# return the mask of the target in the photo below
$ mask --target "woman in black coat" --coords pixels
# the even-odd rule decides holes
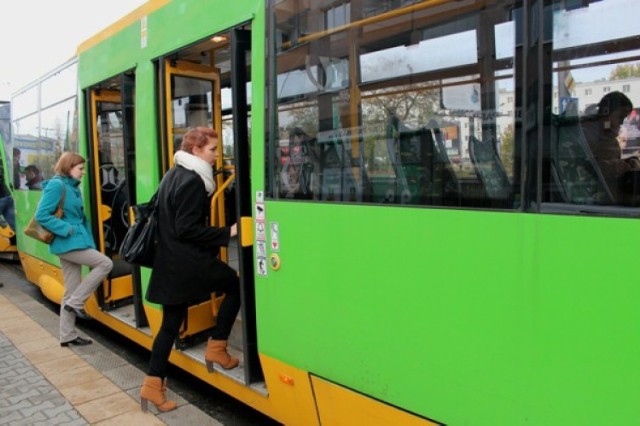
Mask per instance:
[[[208,369],[212,372],[214,362],[226,369],[237,367],[239,360],[227,353],[227,340],[240,307],[239,279],[235,270],[218,259],[219,247],[228,245],[230,238],[237,235],[237,226],[217,228],[208,225],[211,197],[215,189],[212,167],[217,159],[217,134],[213,129],[200,127],[185,133],[179,150],[174,157],[175,166],[163,178],[159,186],[158,199],[159,210],[158,223],[158,242],[146,300],[163,305],[163,315],[161,328],[154,339],[148,373],[144,380],[141,392],[141,407],[146,412],[147,401],[154,403],[160,411],[169,411],[176,407],[176,403],[165,399],[167,365],[169,356],[180,327],[187,315],[189,305],[199,302],[214,292],[220,292],[225,294],[217,319],[208,341],[205,357]]]

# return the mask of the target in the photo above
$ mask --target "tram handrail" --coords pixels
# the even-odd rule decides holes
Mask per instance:
[[[232,173],[217,189],[213,196],[211,200],[211,225],[215,226],[220,223],[220,225],[222,221],[217,221],[217,205],[220,197],[224,190],[232,183],[235,178],[235,173]]]

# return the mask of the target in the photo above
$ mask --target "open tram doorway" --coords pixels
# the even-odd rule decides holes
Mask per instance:
[[[222,248],[218,254],[221,259],[235,269],[240,276],[242,301],[241,310],[228,341],[230,352],[241,359],[240,367],[229,371],[218,371],[252,387],[262,387],[263,376],[258,359],[253,268],[250,178],[249,138],[250,118],[250,101],[247,96],[250,76],[250,28],[243,26],[210,37],[200,42],[162,57],[157,61],[161,96],[162,171],[166,172],[173,164],[173,156],[181,143],[182,137],[189,129],[200,126],[214,128],[218,134],[218,150],[221,154],[215,167],[216,190],[211,201],[210,222],[212,226],[227,226],[238,222],[239,237],[232,240],[228,248]],[[210,328],[214,326],[221,295],[215,294],[191,306],[175,347],[191,357],[204,363],[204,351]]]
[[[89,160],[92,167],[89,171],[92,190],[90,191],[92,208],[95,213],[94,233],[98,238],[98,249],[113,260],[114,268],[97,293],[99,303],[102,310],[116,318],[136,328],[146,328],[148,324],[142,304],[142,294],[139,270],[120,258],[119,249],[129,225],[129,206],[135,198],[135,175],[134,112],[134,73],[127,72],[97,84],[87,89],[85,93],[86,101],[89,110],[87,126],[89,137]]]

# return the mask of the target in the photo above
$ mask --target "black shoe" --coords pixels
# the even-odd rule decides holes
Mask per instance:
[[[92,344],[92,340],[84,338],[83,338],[79,336],[74,339],[70,341],[66,342],[62,342],[59,344],[63,347],[66,347],[70,345],[77,346],[82,346]]]
[[[74,313],[79,318],[86,320],[91,320],[92,318],[86,313],[84,309],[80,308],[74,308],[68,305],[65,305],[64,308],[66,311]]]

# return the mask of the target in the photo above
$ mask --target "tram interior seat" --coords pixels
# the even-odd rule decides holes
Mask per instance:
[[[512,197],[512,186],[504,167],[495,147],[492,143],[480,140],[474,136],[470,136],[469,153],[475,169],[476,173],[482,184],[487,197],[495,204],[506,204],[510,202]]]
[[[349,132],[335,134],[328,140],[311,138],[309,145],[309,160],[306,166],[311,173],[307,173],[307,176],[313,176],[313,170],[321,171],[319,179],[306,177],[302,181],[311,182],[313,188],[317,186],[315,182],[319,181],[319,190],[321,200],[333,201],[338,200],[347,201],[368,200],[371,195],[371,184],[365,169],[362,149],[357,150],[357,155],[354,156],[353,135]],[[358,142],[362,147],[362,138],[358,134]]]
[[[388,150],[397,175],[400,198],[402,204],[444,205],[459,206],[461,201],[461,193],[460,184],[454,172],[443,141],[441,131],[434,119],[425,126],[414,130],[402,124],[397,116],[392,115],[388,129]]]
[[[433,159],[432,161],[433,167],[433,180],[439,183],[434,195],[440,197],[438,204],[443,205],[456,206],[460,206],[462,201],[461,196],[462,194],[461,185],[453,169],[451,161],[446,150],[443,133],[438,124],[435,120],[431,119],[427,124],[426,129],[431,135],[431,139]]]
[[[575,103],[570,103],[562,114],[558,115],[553,114],[551,120],[551,149],[550,154],[551,158],[550,167],[555,192],[559,195],[560,201],[567,203],[593,205],[609,205],[613,203],[613,197],[587,142],[580,124]]]

